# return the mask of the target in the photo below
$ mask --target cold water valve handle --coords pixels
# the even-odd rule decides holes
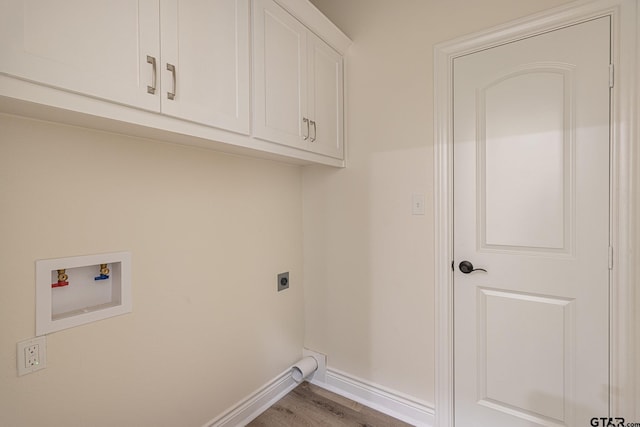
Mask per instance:
[[[94,278],[95,281],[105,280],[109,278],[110,271],[106,264],[100,264],[99,276],[95,277]]]
[[[472,263],[468,261],[465,260],[460,263],[459,266],[460,271],[465,274],[468,274],[474,271],[482,271],[487,272],[487,270],[480,268],[475,269]]]

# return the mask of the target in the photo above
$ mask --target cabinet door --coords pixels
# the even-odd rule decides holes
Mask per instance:
[[[302,120],[307,117],[307,29],[297,20],[271,0],[255,0],[253,13],[254,85],[254,136],[266,140],[299,148],[307,148],[309,126]]]
[[[162,113],[192,121],[242,133],[249,134],[250,79],[249,74],[249,0],[161,0],[162,88]]]
[[[340,159],[344,159],[343,146],[344,120],[343,115],[343,57],[315,35],[310,34],[308,47],[309,69],[309,91],[310,107],[309,116],[312,123],[309,150],[315,152]]]
[[[159,97],[146,91],[153,81],[152,65],[147,62],[147,55],[159,58],[159,0],[66,0],[62,2],[43,0],[3,0],[0,4],[0,73],[62,89],[154,111],[159,111]]]

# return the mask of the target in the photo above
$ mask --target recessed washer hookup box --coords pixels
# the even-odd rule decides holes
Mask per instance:
[[[43,260],[36,261],[36,335],[38,336],[131,312],[132,308],[131,291],[131,254],[127,252],[110,253]]]

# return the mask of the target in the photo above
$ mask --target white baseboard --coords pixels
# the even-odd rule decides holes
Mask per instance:
[[[434,409],[427,403],[403,394],[366,381],[334,369],[326,368],[326,375],[314,377],[310,382],[318,386],[417,427],[434,427]],[[231,427],[244,426],[253,420],[292,390],[298,385],[292,378],[291,371],[287,370],[266,384],[253,394],[234,405],[221,415],[205,424],[203,427]],[[323,377],[323,381],[318,380]]]
[[[251,395],[230,408],[221,415],[205,424],[203,427],[233,427],[244,426],[253,420],[292,390],[298,385],[292,378],[290,368],[266,384],[257,391]]]
[[[327,368],[325,382],[312,379],[311,383],[362,404],[400,420],[418,427],[433,427],[435,423],[434,409],[427,403],[403,394],[349,375],[334,369]]]

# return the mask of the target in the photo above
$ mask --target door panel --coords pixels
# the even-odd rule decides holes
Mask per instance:
[[[308,148],[312,151],[338,158],[344,158],[343,149],[343,59],[339,54],[315,35],[310,34],[308,46],[309,54],[309,97],[311,103],[309,115],[316,124],[313,128]]]
[[[162,112],[169,115],[246,134],[249,133],[249,58],[249,0],[162,0],[161,6],[162,32],[162,64],[161,68],[162,82]],[[175,65],[175,97],[169,100],[168,93],[174,91],[173,72],[167,69],[167,64]]]
[[[571,135],[571,84],[570,73],[559,68],[558,72],[548,69],[532,69],[516,72],[479,91],[478,122],[482,127],[479,131],[479,177],[481,181],[480,193],[482,209],[481,216],[482,247],[507,246],[524,250],[549,249],[565,249],[566,234],[565,223],[565,214],[570,208],[570,176],[565,176],[565,171],[569,171]]]
[[[254,36],[254,78],[255,116],[253,132],[256,137],[299,148],[306,148],[302,135],[309,136],[307,124],[303,126],[303,117],[308,117],[307,110],[307,29],[298,21],[278,5],[270,1],[257,0],[253,2]]]
[[[147,86],[152,84],[152,67],[147,61],[147,54],[159,60],[159,0],[96,0],[89,2],[81,0],[58,2],[39,0],[5,0],[0,7],[0,73],[66,90],[159,112],[159,96],[147,93]]]
[[[486,407],[535,421],[543,422],[564,419],[565,404],[573,398],[573,390],[564,390],[564,385],[572,383],[574,368],[570,351],[574,337],[571,325],[574,320],[573,301],[569,299],[478,287],[477,296],[478,324],[478,403]],[[558,399],[554,396],[566,396],[567,400]]]
[[[587,426],[591,418],[608,414],[608,378],[609,111],[610,18],[601,18],[457,58],[454,62],[454,258],[454,302],[455,426]],[[463,259],[487,270],[463,274],[457,266]]]

